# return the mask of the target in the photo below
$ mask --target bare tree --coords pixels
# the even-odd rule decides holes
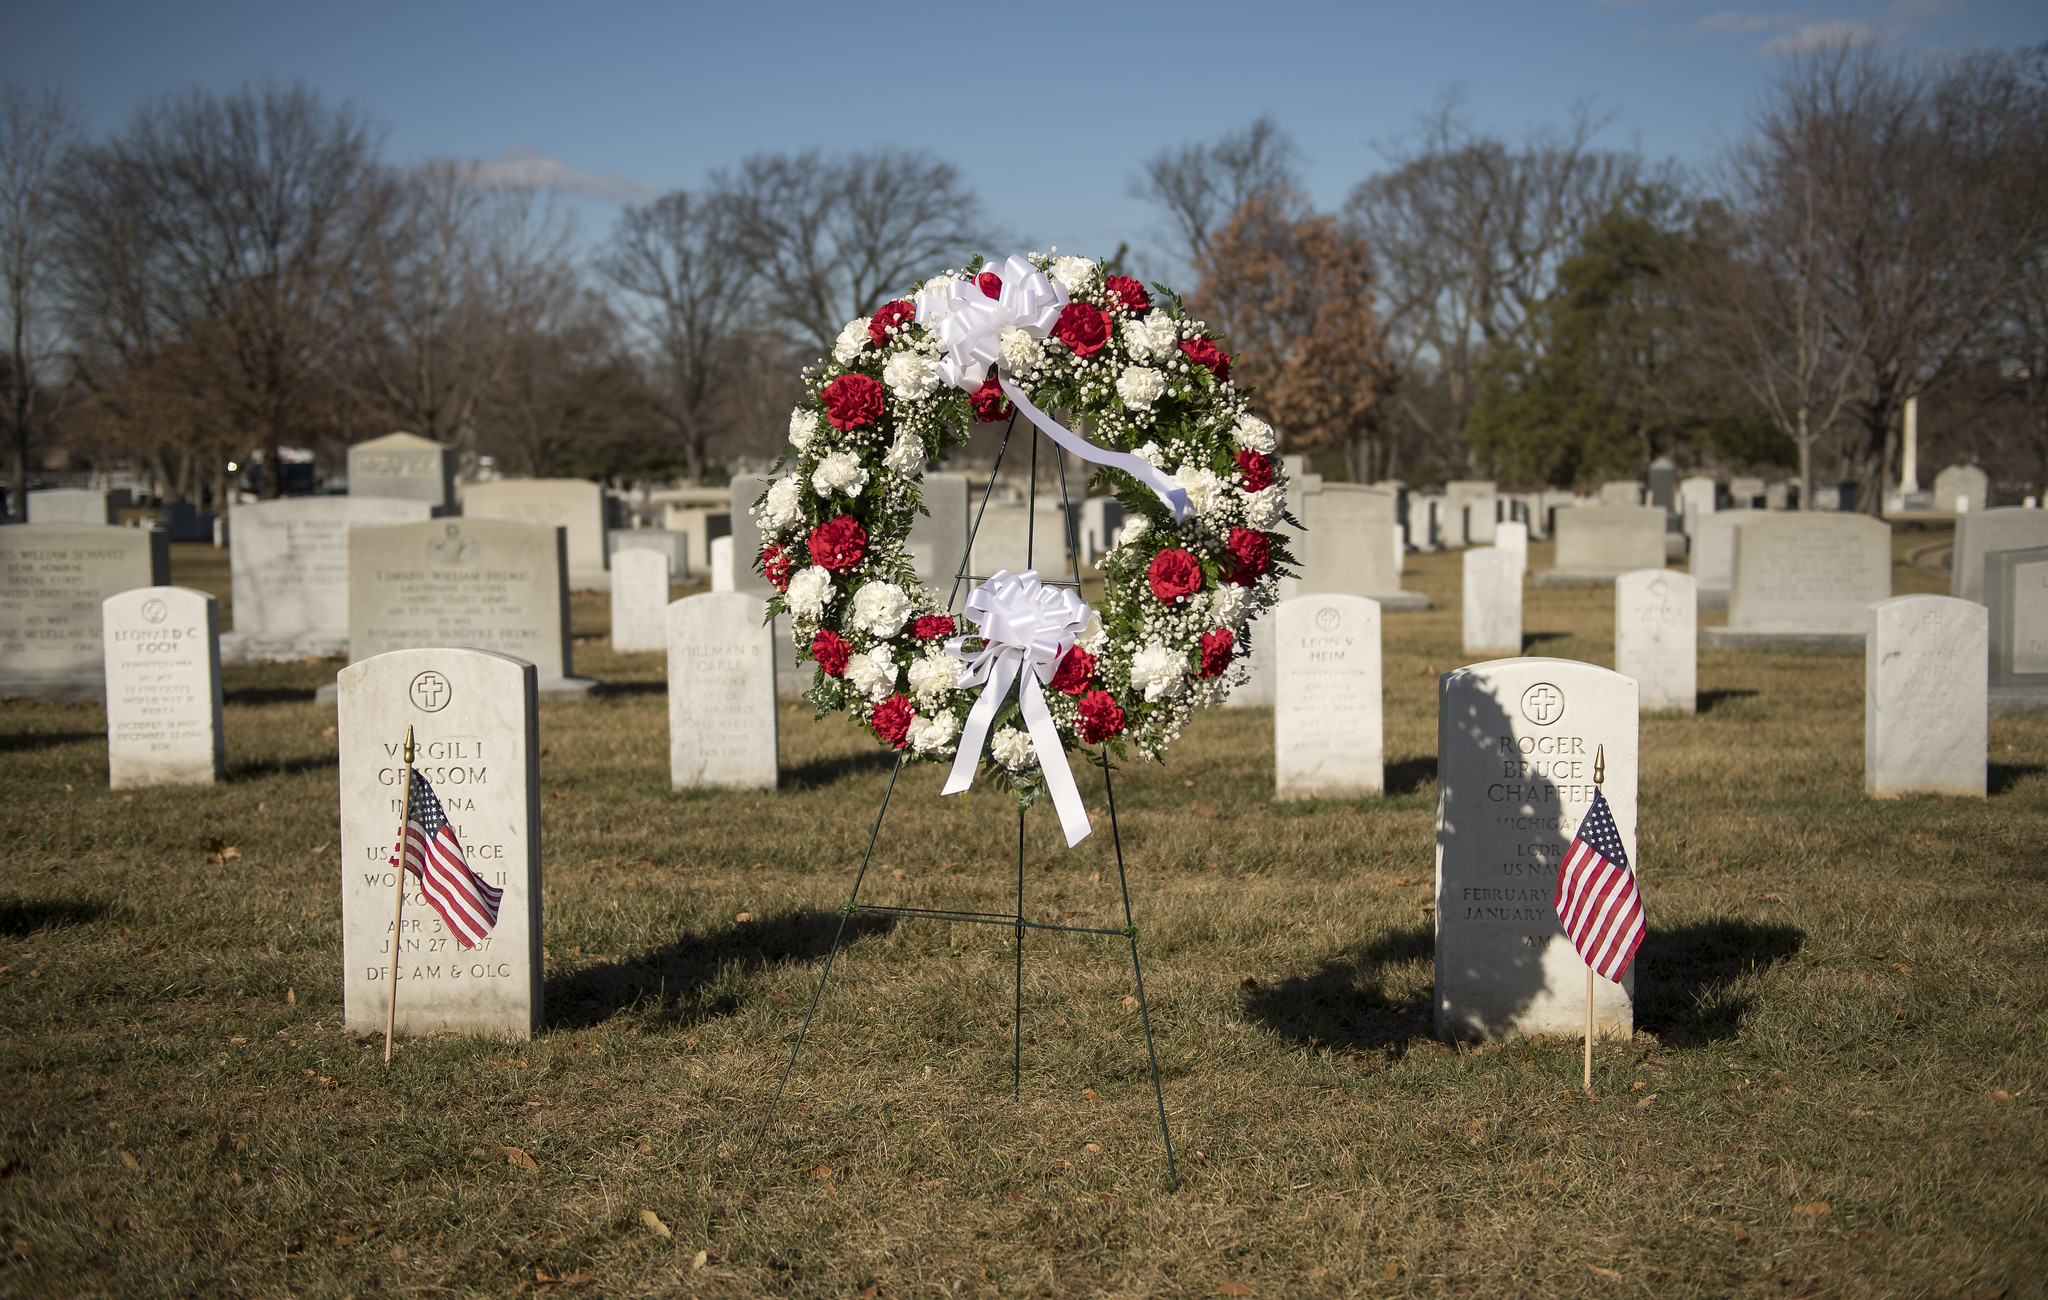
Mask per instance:
[[[31,90],[17,84],[0,85],[0,276],[9,348],[2,380],[8,430],[10,503],[16,522],[25,522],[31,438],[38,419],[59,337],[44,313],[52,287],[56,184],[67,155],[78,139],[78,113],[68,97],[56,89]]]
[[[1132,182],[1131,195],[1162,207],[1172,224],[1178,245],[1175,251],[1192,263],[1201,261],[1217,228],[1256,198],[1299,193],[1302,188],[1300,149],[1270,116],[1262,115],[1245,128],[1225,134],[1213,144],[1192,143],[1163,149],[1143,164],[1141,176]]]
[[[644,206],[628,207],[619,219],[609,250],[599,259],[598,269],[628,300],[629,308],[653,344],[657,411],[666,432],[681,444],[688,481],[701,483],[712,438],[719,427],[718,410],[722,386],[729,378],[744,345],[740,328],[755,308],[752,274],[746,261],[736,253],[730,208],[678,190]]]
[[[1419,390],[1405,385],[1399,406],[1448,458],[1461,447],[1478,365],[1492,347],[1523,343],[1533,315],[1551,291],[1557,269],[1582,234],[1643,179],[1642,161],[1633,154],[1596,150],[1591,143],[1605,123],[1579,108],[1564,129],[1537,128],[1519,146],[1475,131],[1461,116],[1455,94],[1421,123],[1420,138],[1412,146],[1387,152],[1391,169],[1359,183],[1346,207],[1379,262],[1389,335],[1400,371],[1429,379]],[[1430,389],[1440,389],[1442,401],[1419,400]]]
[[[2048,154],[2048,43],[2011,56],[1978,55],[1972,76],[1961,83],[1998,108],[2005,127],[2000,147],[2008,162],[1996,169],[1998,195],[1992,254],[2006,259],[1982,352],[1993,370],[2012,378],[2029,415],[2034,481],[2048,486],[2048,173],[2039,164]]]
[[[956,168],[925,153],[883,150],[829,158],[814,150],[796,154],[759,154],[744,160],[735,171],[713,173],[711,187],[737,254],[758,279],[769,315],[795,339],[826,350],[849,319],[867,315],[918,280],[947,265],[958,265],[986,235],[979,201],[961,181]]]

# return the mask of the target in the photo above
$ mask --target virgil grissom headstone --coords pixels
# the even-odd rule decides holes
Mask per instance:
[[[1440,678],[1435,980],[1437,1037],[1500,1039],[1541,1032],[1578,1037],[1585,1032],[1586,967],[1557,919],[1555,897],[1559,866],[1595,796],[1595,761],[1604,756],[1604,791],[1632,867],[1637,869],[1638,696],[1635,680],[1589,663],[1551,658],[1518,658],[1471,665]],[[1597,1037],[1633,1034],[1634,965],[1619,984],[1598,979],[1594,1002]]]
[[[340,770],[345,1023],[350,1033],[365,1037],[383,1034],[396,966],[398,1033],[416,1035],[446,1032],[523,1039],[537,1031],[542,1019],[541,872],[539,816],[537,674],[533,664],[496,652],[455,648],[396,650],[351,664],[340,672],[338,702]],[[394,850],[404,805],[404,742],[409,725],[418,739],[415,767],[434,787],[470,867],[503,892],[497,924],[486,939],[466,951],[408,877],[401,933],[393,933]]]

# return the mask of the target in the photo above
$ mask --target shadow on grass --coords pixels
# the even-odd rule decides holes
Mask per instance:
[[[315,699],[317,688],[309,687],[246,687],[223,691],[222,699],[224,704],[247,706],[256,706],[280,703],[311,702]]]
[[[230,781],[252,780],[338,768],[338,754],[306,756],[279,760],[248,760],[228,765],[228,777]]]
[[[40,733],[18,733],[0,734],[0,752],[31,752],[86,741],[104,741],[106,733],[102,731],[75,731]]]
[[[0,899],[0,935],[16,938],[28,937],[42,931],[61,927],[87,924],[112,916],[115,909],[105,903],[81,899],[23,899],[10,897]]]
[[[1696,696],[1696,713],[1705,714],[1725,700],[1754,697],[1760,693],[1756,690],[1743,688],[1700,691]]]
[[[1310,1047],[1325,1047],[1348,1052],[1383,1051],[1399,1057],[1415,1039],[1432,1036],[1433,993],[1427,988],[1404,998],[1388,992],[1388,968],[1409,964],[1434,955],[1434,930],[1427,922],[1387,933],[1352,956],[1331,961],[1313,973],[1266,986],[1249,979],[1245,985],[1245,1013],[1275,1032]]]
[[[2046,768],[2041,764],[2011,764],[1992,762],[1987,764],[1987,794],[1993,796],[2000,795],[2025,778],[2041,774]]]
[[[1425,784],[1434,783],[1438,776],[1438,759],[1434,756],[1407,759],[1385,765],[1384,771],[1385,793],[1390,796],[1418,793]]]
[[[1638,1027],[1657,1034],[1669,1046],[1733,1038],[1754,998],[1733,988],[1751,974],[1761,972],[1795,954],[1803,944],[1806,932],[1794,927],[1725,919],[1668,929],[1651,926],[1637,957],[1636,1020]]]
[[[852,754],[813,759],[784,769],[780,784],[783,790],[818,789],[829,786],[846,777],[859,774],[887,774],[896,764],[899,756],[887,750],[873,749]]]
[[[1546,642],[1568,639],[1571,634],[1562,632],[1531,632],[1523,635],[1523,654],[1528,654],[1536,647]]]
[[[648,951],[635,958],[591,967],[571,975],[551,977],[545,983],[546,1026],[573,1030],[597,1024],[631,1006],[657,1001],[661,1012],[685,1026],[734,1012],[741,1003],[743,978],[771,967],[822,961],[830,951],[842,919],[838,912],[801,909],[732,925]],[[894,918],[860,913],[846,919],[841,951],[864,938],[893,929]]]
[[[658,695],[667,695],[667,681],[621,681],[607,678],[600,690],[601,695],[612,697],[620,697]]]

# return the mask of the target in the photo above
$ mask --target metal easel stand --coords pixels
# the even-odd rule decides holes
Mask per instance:
[[[1011,927],[1014,934],[1013,1099],[1021,1099],[1022,986],[1024,939],[1027,930],[1123,937],[1128,944],[1170,1185],[1177,1190],[1178,1180],[1150,1020],[1116,812],[1111,766],[1107,760],[1101,763],[1125,925],[1120,928],[1066,926],[1030,920],[1025,916],[1024,809],[1018,809],[1017,890],[1013,914],[862,905],[859,896],[905,757],[899,755],[846,904],[840,910],[840,919],[827,959],[771,1101],[762,1119],[751,1151],[757,1152],[784,1094],[792,1069],[805,1041],[845,937],[847,922],[857,914]],[[990,476],[947,606],[952,608],[963,583],[985,581],[985,575],[971,575],[973,544],[996,484],[996,476],[1017,424],[1013,414]],[[1067,489],[1063,455],[1055,444],[1069,554],[1073,559],[1072,580],[1047,583],[1080,588],[1078,547]],[[1031,492],[1027,505],[1027,566],[1033,555],[1037,482],[1037,429],[1032,428]]]

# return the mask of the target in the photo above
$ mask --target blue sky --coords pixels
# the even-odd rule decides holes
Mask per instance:
[[[1050,3],[992,8],[942,4],[481,4],[7,3],[0,10],[0,77],[61,84],[80,101],[95,134],[120,128],[141,99],[196,84],[226,90],[253,78],[305,79],[332,100],[348,99],[388,127],[387,158],[457,157],[507,162],[506,174],[555,181],[574,192],[587,236],[601,234],[622,202],[700,184],[707,172],[756,151],[910,145],[958,163],[996,221],[1025,245],[1092,254],[1153,246],[1160,222],[1128,189],[1140,161],[1165,145],[1208,139],[1268,112],[1301,144],[1314,199],[1333,207],[1451,86],[1462,85],[1475,124],[1508,134],[1563,120],[1578,101],[1614,118],[1601,142],[1700,163],[1738,133],[1767,78],[1801,45],[1851,30],[1906,55],[2048,41],[2048,6],[1987,0],[1822,0],[1800,9],[1736,9],[1716,3],[1536,2],[1358,4]]]

